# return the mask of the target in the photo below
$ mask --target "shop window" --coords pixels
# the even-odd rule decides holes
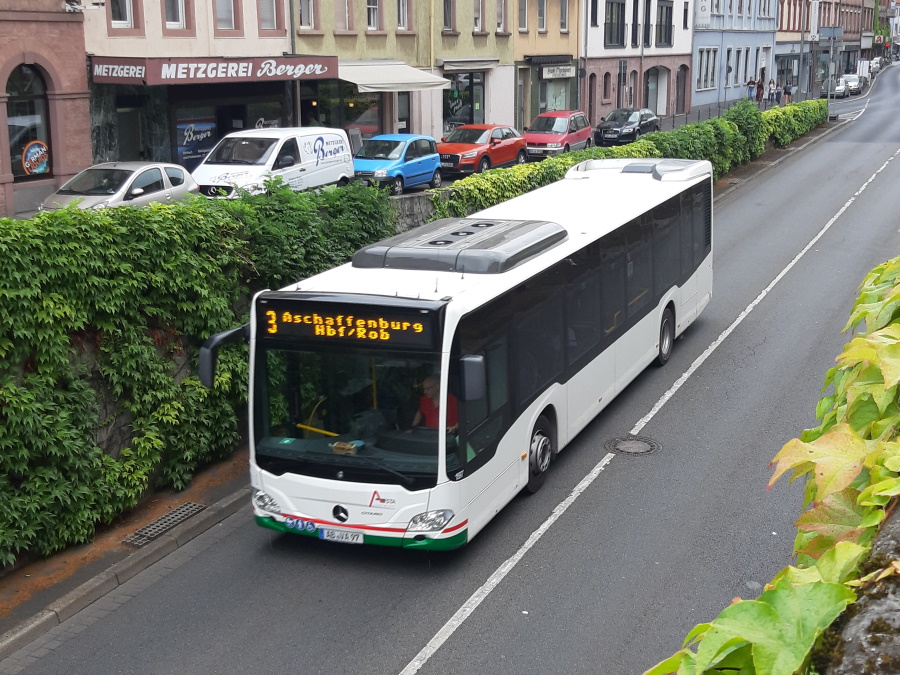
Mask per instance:
[[[48,108],[45,84],[40,74],[34,67],[27,65],[19,65],[12,73],[7,81],[6,90],[8,96],[7,107],[7,118],[10,153],[10,163],[14,180],[21,181],[52,175],[52,158],[48,120]]]
[[[484,123],[484,73],[476,73],[450,73],[444,75],[451,83],[450,88],[443,90],[443,136],[447,135],[460,125],[474,123]]]

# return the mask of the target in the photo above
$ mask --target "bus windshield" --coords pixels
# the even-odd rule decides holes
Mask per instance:
[[[438,374],[439,354],[386,353],[378,350],[307,351],[272,344],[263,346],[257,358],[254,412],[256,464],[261,468],[277,475],[289,473],[346,481],[392,484],[415,490],[433,487],[437,484],[438,448],[437,408],[430,408],[426,399],[440,379]]]

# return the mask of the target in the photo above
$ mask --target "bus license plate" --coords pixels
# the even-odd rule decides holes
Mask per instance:
[[[363,544],[364,542],[362,533],[341,531],[330,529],[319,529],[319,538],[324,540],[342,543],[357,544]]]

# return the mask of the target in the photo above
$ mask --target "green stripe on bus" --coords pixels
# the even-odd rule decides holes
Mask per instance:
[[[375,535],[363,534],[364,544],[383,546],[435,551],[456,549],[466,544],[468,539],[466,528],[450,537],[441,539],[426,538],[420,541],[398,537],[387,537]],[[280,532],[301,535],[318,539],[318,531],[297,530],[288,527],[282,522],[269,517],[254,516],[257,524],[262,527]]]

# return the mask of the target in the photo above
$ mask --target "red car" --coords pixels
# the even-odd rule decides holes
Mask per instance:
[[[590,147],[593,137],[593,131],[584,113],[580,111],[550,111],[540,114],[526,130],[527,153],[530,159],[540,159],[550,156],[555,156],[561,153]]]
[[[525,164],[527,157],[525,138],[512,127],[505,125],[481,124],[468,124],[457,127],[447,138],[442,138],[437,147],[440,158],[442,173],[468,173],[481,172],[494,167],[515,164]]]

